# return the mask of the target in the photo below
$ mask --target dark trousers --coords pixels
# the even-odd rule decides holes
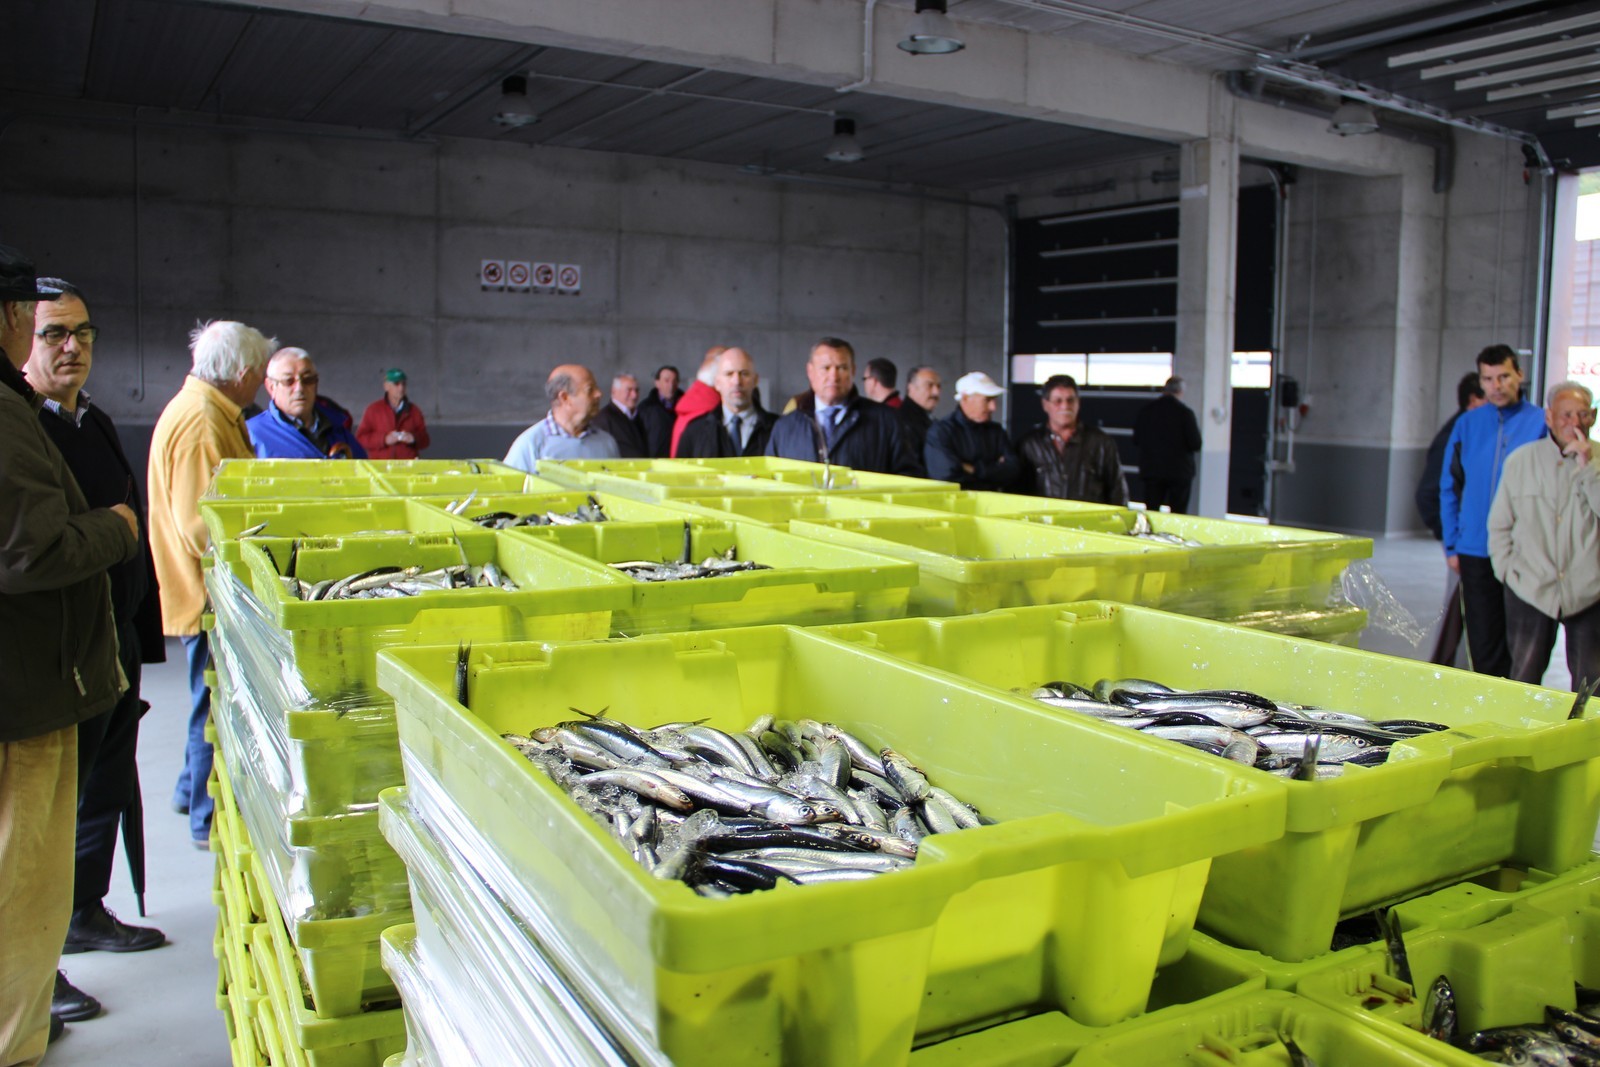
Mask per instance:
[[[111,709],[79,725],[79,792],[73,898],[74,911],[102,901],[108,891],[123,812],[133,803],[139,788],[136,752],[139,723],[145,708],[140,696],[141,650],[136,631],[119,625],[120,661],[130,687]]]
[[[1187,514],[1192,478],[1166,478],[1144,477],[1143,482],[1145,502],[1147,509],[1153,512],[1159,510],[1163,503],[1168,505],[1172,513]]]
[[[1506,639],[1505,596],[1503,586],[1493,573],[1491,562],[1488,558],[1458,554],[1459,571],[1465,614],[1465,627],[1472,670],[1478,673],[1507,678],[1511,667],[1511,658]]]
[[[208,838],[214,802],[207,792],[213,757],[211,744],[205,740],[204,733],[210,710],[210,694],[204,680],[204,673],[210,664],[208,638],[205,632],[181,638],[186,653],[192,702],[184,765],[174,791],[173,804],[176,808],[187,808],[192,836],[197,840]]]
[[[1580,683],[1600,679],[1600,604],[1563,618],[1552,618],[1526,602],[1507,588],[1504,595],[1507,637],[1511,660],[1511,679],[1539,685],[1548,669],[1558,625],[1565,627],[1567,659],[1573,691],[1577,691]]]
[[[1437,665],[1454,666],[1464,627],[1461,580],[1453,573],[1449,573],[1448,586],[1435,647],[1429,661]]]

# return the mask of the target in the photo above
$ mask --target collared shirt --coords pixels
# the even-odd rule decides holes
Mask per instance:
[[[76,408],[70,412],[60,402],[48,397],[43,397],[43,407],[65,420],[81,428],[91,398],[86,391],[80,390],[77,400]]]
[[[617,459],[620,455],[616,441],[609,433],[592,425],[576,436],[569,433],[554,419],[552,412],[539,422],[525,430],[513,443],[504,460],[509,465],[531,473],[536,472],[538,460],[595,459]]]
[[[730,428],[730,434],[733,438],[733,443],[742,451],[746,443],[755,431],[757,423],[757,412],[753,406],[742,412],[733,412],[724,406],[721,410],[723,425]],[[732,431],[730,423],[737,418],[739,422],[739,432],[735,435]]]

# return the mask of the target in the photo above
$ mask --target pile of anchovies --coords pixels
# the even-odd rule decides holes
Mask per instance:
[[[912,866],[923,836],[979,826],[990,821],[946,791],[931,784],[923,772],[893,749],[872,747],[837,725],[810,720],[778,721],[765,714],[742,733],[729,733],[698,723],[670,723],[644,731],[602,716],[569,721],[521,735],[502,735],[565,790],[580,807],[608,829],[646,869],[659,878],[682,880],[702,896],[718,897],[771,888],[783,881],[801,884],[860,880]]]
[[[700,563],[682,562],[660,562],[639,560],[611,563],[612,567],[640,581],[654,582],[686,580],[718,576],[753,570],[773,569],[769,566],[749,561],[738,561],[731,558],[734,550],[730,548],[728,555],[711,555]]]
[[[494,588],[514,592],[520,588],[491,561],[481,565],[455,565],[425,571],[421,567],[382,566],[341,578],[310,582],[296,577],[282,576],[281,580],[290,597],[308,601],[350,600],[409,597],[428,592],[473,588]]]
[[[1543,1067],[1600,1067],[1600,991],[1575,985],[1575,1012],[1547,1004],[1542,1024],[1498,1027],[1467,1034],[1460,1033],[1455,995],[1447,978],[1441,974],[1431,986],[1423,1007],[1423,1033],[1451,1045],[1469,1051],[1488,1062],[1539,1065]]]
[[[517,515],[506,511],[496,511],[469,517],[468,521],[489,529],[497,530],[528,526],[574,525],[610,521],[601,506],[591,495],[587,502],[571,512],[562,512],[550,510]]]
[[[1288,778],[1308,781],[1341,776],[1346,765],[1374,766],[1385,762],[1394,742],[1450,728],[1444,724],[1404,719],[1375,721],[1350,713],[1274,701],[1255,693],[1237,690],[1180,691],[1146,679],[1101,679],[1090,689],[1065,681],[1051,681],[1033,690],[1031,695],[1047,705],[1135,729]]]
[[[1128,536],[1183,547],[1202,547],[1203,542],[1186,538],[1174,533],[1154,531],[1145,512],[1139,512],[1132,529],[1128,531]]]

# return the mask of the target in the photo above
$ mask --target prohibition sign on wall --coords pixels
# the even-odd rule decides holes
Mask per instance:
[[[491,260],[482,260],[480,267],[480,282],[482,287],[486,289],[503,287],[505,274],[505,266],[503,261]]]
[[[564,264],[559,267],[558,276],[558,287],[561,292],[577,292],[581,287],[581,269],[579,265]]]
[[[530,283],[530,266],[528,262],[522,261],[513,261],[508,263],[506,275],[508,287],[517,290],[528,290]]]
[[[553,288],[556,280],[556,266],[551,263],[536,263],[533,267],[533,284],[537,287],[543,289]]]

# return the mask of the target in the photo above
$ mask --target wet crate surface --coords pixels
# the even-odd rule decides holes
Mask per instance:
[[[922,575],[910,601],[913,615],[961,615],[1020,605],[1064,603],[1098,597],[1142,604],[1159,602],[1188,560],[1182,553],[1162,547],[1147,547],[1126,539],[1007,520],[951,515],[947,516],[844,519],[815,522],[796,520],[789,525],[792,534],[890,555],[917,563]]]
[[[1507,862],[1558,872],[1586,860],[1600,803],[1600,721],[1567,721],[1572,694],[1140,608],[1092,602],[1065,608],[1015,609],[982,617],[916,620],[826,629],[826,633],[1009,691],[1060,679],[1091,685],[1100,678],[1148,678],[1179,688],[1247,689],[1277,700],[1322,705],[1375,719],[1402,718],[1440,722],[1452,728],[1397,744],[1388,762],[1372,768],[1348,767],[1343,778],[1290,784],[1287,832],[1282,839],[1243,848],[1214,862],[1200,924],[1229,942],[1292,962],[1327,952],[1338,918],[1422,893]],[[1245,767],[1253,779],[1270,776]],[[1099,730],[1126,729],[1097,722]]]
[[[397,698],[408,787],[439,799],[429,821],[479,835],[573,942],[571,947],[663,1051],[683,1063],[750,1062],[784,1047],[797,1063],[903,1064],[915,1034],[929,1035],[1007,1013],[1058,1009],[1089,1025],[1106,1025],[1142,1011],[1158,964],[1180,958],[1213,854],[1282,833],[1282,783],[1248,785],[1220,761],[1157,751],[1143,741],[1080,728],[1014,698],[956,682],[792,628],[769,627],[584,644],[475,647],[471,655],[469,713],[452,700],[455,651],[412,649],[384,653],[380,680]],[[531,764],[497,737],[570,717],[569,707],[606,707],[608,716],[644,725],[688,717],[737,731],[763,712],[790,717],[826,714],[874,744],[892,744],[928,770],[931,778],[999,820],[999,825],[930,838],[915,869],[845,885],[789,887],[720,902],[650,877]],[[1160,783],[1130,794],[1105,778]]]

